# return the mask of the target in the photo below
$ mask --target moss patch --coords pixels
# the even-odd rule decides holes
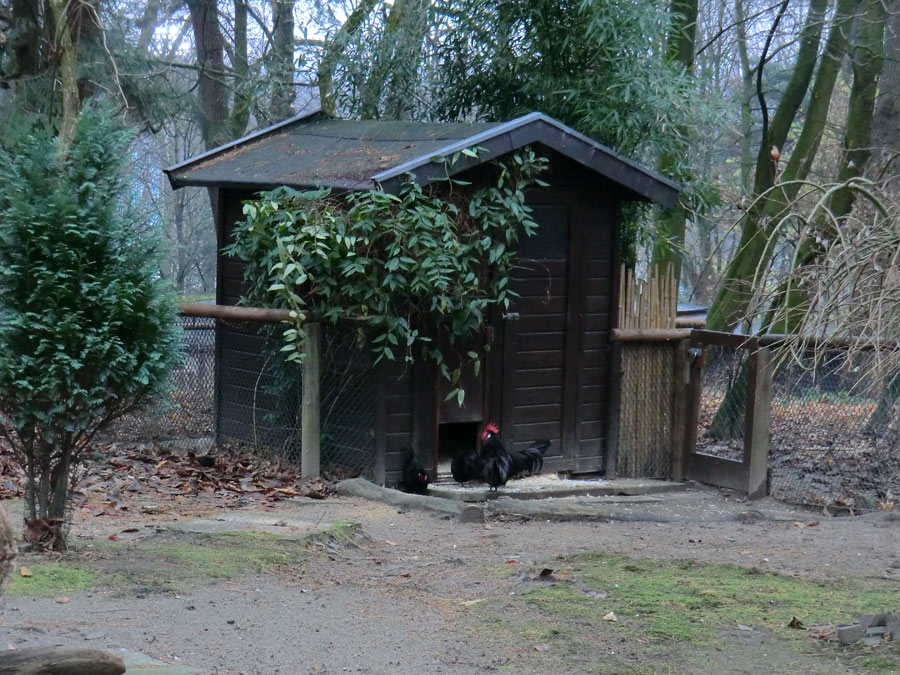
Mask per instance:
[[[6,595],[29,597],[51,597],[89,588],[99,585],[101,581],[100,577],[90,571],[64,563],[47,563],[27,566],[32,571],[33,577],[23,577],[18,573],[18,565],[10,584],[4,591]]]
[[[605,554],[589,554],[559,559],[549,564],[564,581],[547,583],[531,582],[529,589],[503,601],[483,607],[482,619],[489,622],[488,615],[505,617],[509,636],[520,635],[520,650],[516,665],[520,672],[548,672],[562,665],[558,655],[583,655],[573,672],[608,673],[720,673],[729,672],[756,673],[787,672],[831,673],[839,662],[845,667],[861,667],[864,660],[866,672],[900,673],[900,649],[893,643],[874,649],[858,646],[843,648],[832,642],[818,642],[809,638],[806,631],[786,627],[796,615],[805,625],[846,623],[861,613],[885,611],[899,606],[896,586],[859,580],[827,581],[804,580],[732,565],[683,561],[645,560]],[[536,653],[534,643],[547,643],[547,651]],[[603,616],[614,611],[618,621],[604,621]]]
[[[67,592],[102,587],[140,593],[174,590],[182,591],[198,583],[233,579],[245,574],[290,574],[301,568],[311,549],[318,545],[348,545],[360,534],[357,524],[341,522],[324,531],[302,536],[247,532],[231,532],[208,534],[164,532],[150,538],[133,542],[97,541],[92,545],[74,553],[63,562],[43,564],[28,564],[34,575],[30,578],[16,577],[6,592],[11,595],[54,596]]]
[[[690,643],[699,646],[714,644],[722,629],[745,626],[780,630],[796,615],[805,625],[846,623],[861,612],[876,612],[894,608],[898,602],[897,588],[883,584],[867,584],[857,581],[817,581],[797,579],[733,565],[677,561],[655,561],[603,555],[589,555],[565,560],[575,583],[555,585],[526,592],[525,599],[556,615],[578,619],[589,619],[613,610],[621,620],[617,625],[623,630],[638,628],[650,638]],[[803,635],[803,631],[789,630],[785,634],[793,637]],[[590,591],[608,596],[604,598],[587,596]]]

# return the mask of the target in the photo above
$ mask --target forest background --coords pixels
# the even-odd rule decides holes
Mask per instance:
[[[679,206],[666,213],[635,212],[627,256],[642,269],[671,260],[681,269],[680,300],[710,307],[709,327],[730,330],[744,323],[778,332],[809,329],[883,335],[896,333],[892,311],[898,245],[894,162],[900,127],[900,11],[893,0],[681,0],[369,0],[0,0],[0,103],[7,119],[0,134],[12,134],[44,118],[64,135],[83,102],[95,96],[109,100],[137,132],[130,152],[136,204],[147,217],[135,234],[163,236],[164,262],[160,270],[182,297],[212,296],[215,280],[215,242],[208,194],[199,189],[170,190],[161,169],[292,115],[319,107],[340,117],[434,121],[503,120],[539,109],[685,185]]]

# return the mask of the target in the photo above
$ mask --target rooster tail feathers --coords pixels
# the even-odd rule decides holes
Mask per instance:
[[[534,449],[539,451],[542,456],[546,453],[547,449],[551,446],[552,442],[546,439],[542,439],[534,441],[529,447],[528,450]]]

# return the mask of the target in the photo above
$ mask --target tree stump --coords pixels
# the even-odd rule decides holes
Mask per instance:
[[[0,651],[0,675],[121,675],[126,670],[122,657],[103,650],[90,648],[36,647],[18,650]]]

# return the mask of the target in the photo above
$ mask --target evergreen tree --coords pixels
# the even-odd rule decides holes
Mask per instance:
[[[49,128],[39,127],[15,141],[0,144],[0,402],[0,431],[19,457],[27,473],[26,521],[43,520],[52,546],[64,547],[60,526],[65,515],[73,470],[86,456],[96,431],[149,399],[164,386],[168,370],[177,359],[178,330],[174,326],[176,308],[161,286],[152,245],[134,235],[134,214],[126,207],[131,194],[123,175],[130,135],[103,109],[89,107],[79,116],[70,145],[62,142]]]

